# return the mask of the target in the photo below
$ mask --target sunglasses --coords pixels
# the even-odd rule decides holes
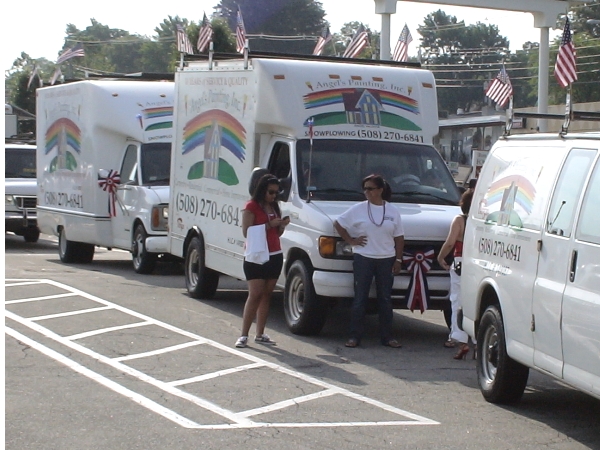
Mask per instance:
[[[269,190],[266,192],[270,195],[274,195],[278,194],[278,191],[276,190]]]
[[[366,191],[371,191],[379,189],[380,189],[382,188],[374,187],[363,187],[363,190]]]

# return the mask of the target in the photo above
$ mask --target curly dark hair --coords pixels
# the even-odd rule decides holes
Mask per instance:
[[[365,184],[368,180],[375,184],[377,188],[382,188],[383,190],[382,195],[382,199],[386,201],[391,201],[392,192],[391,188],[389,184],[381,175],[376,174],[372,174],[365,177],[362,181],[362,185],[363,189]]]
[[[269,185],[275,185],[280,186],[280,182],[278,178],[274,175],[269,173],[262,176],[258,181],[254,192],[251,199],[262,205],[264,204],[267,191]],[[281,212],[279,206],[278,201],[273,202],[273,207],[278,216],[281,216]]]

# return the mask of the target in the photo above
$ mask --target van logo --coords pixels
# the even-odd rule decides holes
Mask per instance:
[[[190,153],[198,147],[204,146],[204,159],[195,163],[189,169],[187,179],[193,179],[208,178],[217,180],[229,186],[239,184],[239,179],[234,168],[221,154],[221,149],[225,148],[242,163],[245,159],[246,137],[246,130],[240,122],[229,114],[221,110],[214,109],[197,115],[186,124],[183,130],[183,137],[182,154]]]
[[[59,170],[75,171],[77,167],[77,163],[76,154],[81,153],[81,131],[78,125],[70,119],[63,117],[53,122],[47,129],[45,135],[44,153],[48,154],[56,148],[57,155],[51,161],[48,167],[48,172],[52,173]]]
[[[519,175],[510,175],[496,180],[492,184],[484,197],[484,201],[487,211],[486,222],[491,223],[497,223],[498,225],[522,228],[523,224],[522,218],[531,214],[536,193],[535,187],[526,177]]]
[[[314,125],[318,126],[342,124],[369,126],[382,126],[402,130],[421,131],[421,128],[412,121],[402,116],[392,113],[391,108],[400,109],[415,115],[420,115],[417,101],[404,95],[377,89],[353,88],[339,88],[315,92],[311,92],[303,96],[303,100],[305,109],[321,108],[333,105],[339,105],[343,107],[341,111],[326,112],[314,115]],[[390,111],[385,111],[386,107],[390,107]]]

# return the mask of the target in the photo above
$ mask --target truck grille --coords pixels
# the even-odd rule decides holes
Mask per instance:
[[[21,209],[35,209],[37,205],[37,197],[29,197],[31,196],[26,197],[22,196],[24,197],[15,197],[17,207]]]
[[[433,249],[434,253],[432,257],[433,261],[432,260],[430,271],[441,271],[446,272],[439,264],[437,260],[437,256],[439,253],[444,242],[430,241],[406,241],[404,248],[404,253],[414,254],[417,252],[424,252]]]

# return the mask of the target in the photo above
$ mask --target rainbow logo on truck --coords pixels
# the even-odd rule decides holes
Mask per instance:
[[[239,179],[232,165],[221,156],[221,149],[225,148],[242,163],[245,159],[246,139],[246,130],[239,121],[229,114],[221,110],[213,109],[196,116],[186,123],[183,132],[182,154],[186,154],[201,146],[204,146],[204,158],[191,166],[188,172],[188,179],[212,178],[230,186],[239,184]]]
[[[77,161],[75,155],[81,153],[81,131],[77,124],[71,120],[63,117],[53,122],[46,131],[45,138],[44,153],[49,154],[52,150],[56,148],[57,154],[50,163],[48,170],[51,173],[60,170],[65,170],[74,171],[77,167]]]
[[[382,126],[401,130],[416,131],[422,131],[420,127],[412,121],[399,115],[384,110],[385,106],[403,110],[415,115],[420,115],[417,101],[404,95],[378,89],[354,88],[339,88],[309,93],[303,96],[303,100],[305,109],[317,108],[339,104],[343,105],[343,110],[323,113],[314,115],[314,126],[345,124],[372,126]]]

